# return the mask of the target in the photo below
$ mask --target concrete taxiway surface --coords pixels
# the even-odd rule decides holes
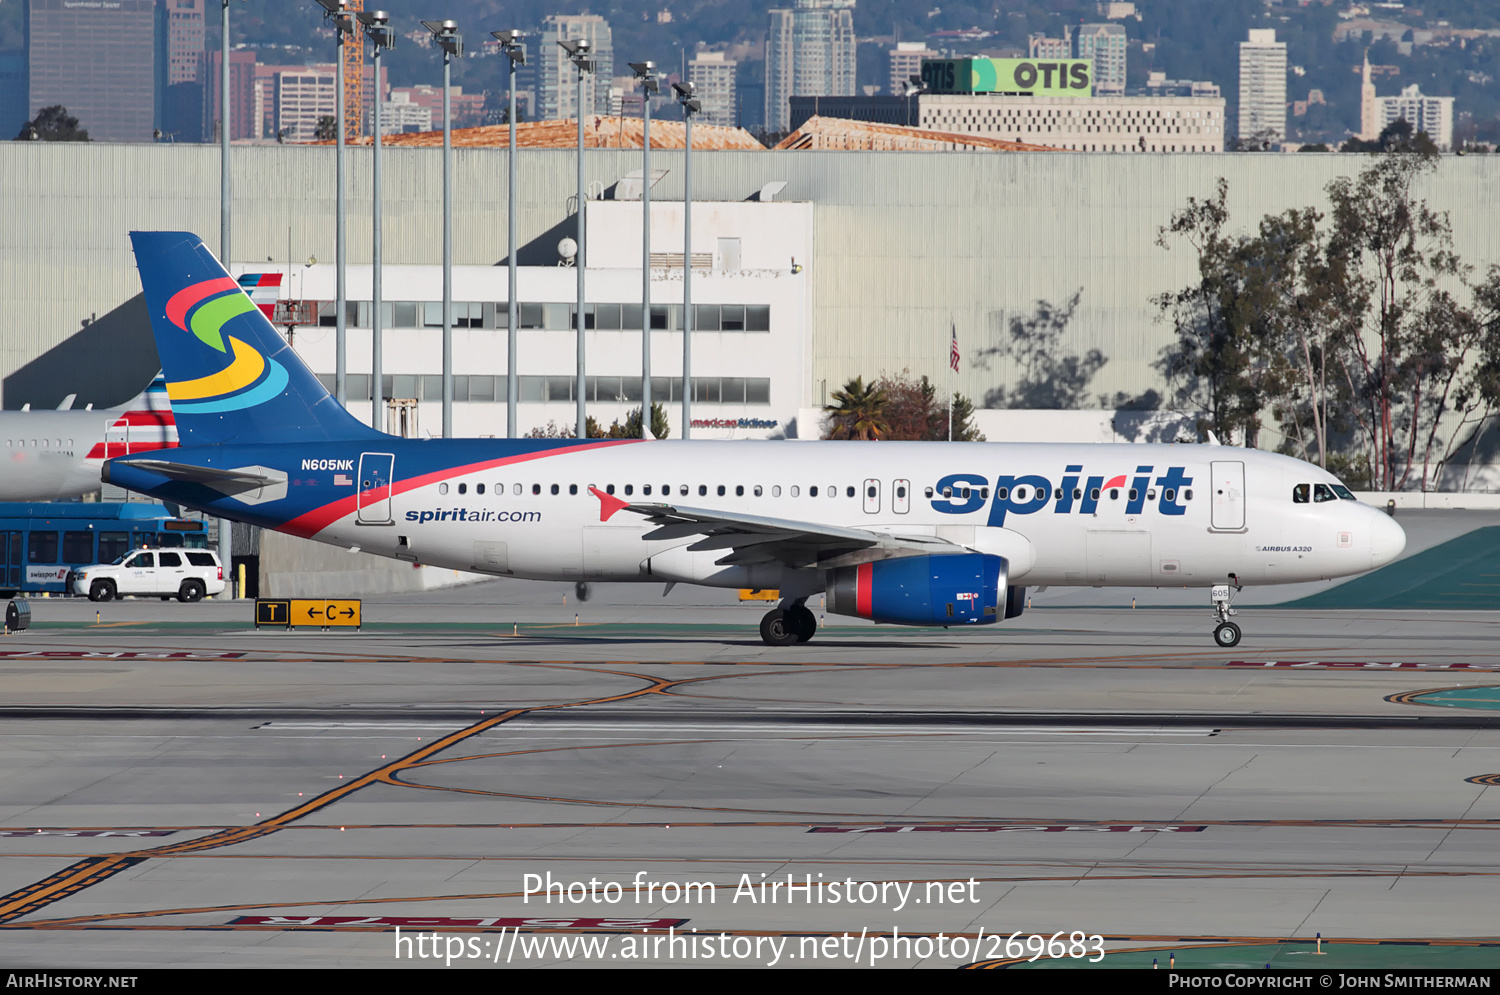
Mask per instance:
[[[1485,705],[1500,682],[1496,613],[1246,609],[1240,648],[1214,648],[1207,609],[1033,610],[1009,626],[954,632],[829,625],[803,647],[765,648],[753,629],[761,610],[712,595],[664,606],[599,591],[588,604],[517,604],[506,584],[366,602],[362,633],[253,632],[247,604],[108,603],[98,625],[88,602],[36,602],[37,628],[0,641],[0,961],[12,966],[433,966],[434,945],[467,966],[698,964],[951,967],[1001,957],[1011,934],[1062,936],[1067,951],[1124,950],[1230,936],[1261,946],[1296,939],[1494,939],[1492,898],[1500,866],[1500,713]],[[1500,964],[1500,948],[1469,946],[1462,964]],[[552,877],[574,899],[524,894]]]

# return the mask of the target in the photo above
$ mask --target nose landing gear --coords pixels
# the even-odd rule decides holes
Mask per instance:
[[[817,631],[816,617],[804,604],[805,598],[790,602],[786,602],[765,614],[760,623],[761,636],[766,645],[783,646],[809,641]]]
[[[1213,633],[1215,641],[1221,648],[1232,648],[1240,642],[1241,631],[1238,625],[1228,619],[1237,613],[1231,607],[1232,598],[1231,585],[1214,585],[1211,591],[1213,606],[1218,622]],[[1230,578],[1233,583],[1233,590],[1236,594],[1241,588],[1236,576],[1231,573]]]

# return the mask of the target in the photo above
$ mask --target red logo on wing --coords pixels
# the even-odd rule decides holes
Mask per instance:
[[[619,498],[601,491],[591,485],[588,490],[601,501],[600,516],[600,522],[607,522],[616,512],[627,507],[629,503]]]

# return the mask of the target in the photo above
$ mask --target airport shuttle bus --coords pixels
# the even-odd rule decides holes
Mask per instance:
[[[1405,546],[1401,527],[1316,466],[1280,455],[1219,445],[1060,445],[1042,444],[578,440],[405,440],[373,431],[339,407],[197,238],[186,233],[133,233],[134,245],[181,442],[176,451],[111,459],[103,468],[106,481],[217,515],[367,552],[456,569],[542,580],[678,583],[779,590],[782,601],[761,620],[761,635],[773,646],[807,640],[817,629],[806,599],[822,593],[829,612],[888,623],[946,627],[991,624],[1021,613],[1026,586],[1188,586],[1208,589],[1220,646],[1240,641],[1229,600],[1242,585],[1291,583],[1355,575],[1393,561]]]
[[[148,547],[205,549],[207,537],[203,521],[175,517],[164,505],[148,503],[90,503],[0,503],[0,597],[13,598],[17,593],[66,592],[69,573],[81,566],[110,562],[135,548]]]

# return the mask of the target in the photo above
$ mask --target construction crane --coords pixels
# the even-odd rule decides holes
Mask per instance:
[[[345,142],[354,142],[363,135],[363,110],[364,56],[365,40],[356,27],[355,34],[343,44],[343,61]],[[350,13],[364,11],[364,0],[345,0],[344,9]]]

